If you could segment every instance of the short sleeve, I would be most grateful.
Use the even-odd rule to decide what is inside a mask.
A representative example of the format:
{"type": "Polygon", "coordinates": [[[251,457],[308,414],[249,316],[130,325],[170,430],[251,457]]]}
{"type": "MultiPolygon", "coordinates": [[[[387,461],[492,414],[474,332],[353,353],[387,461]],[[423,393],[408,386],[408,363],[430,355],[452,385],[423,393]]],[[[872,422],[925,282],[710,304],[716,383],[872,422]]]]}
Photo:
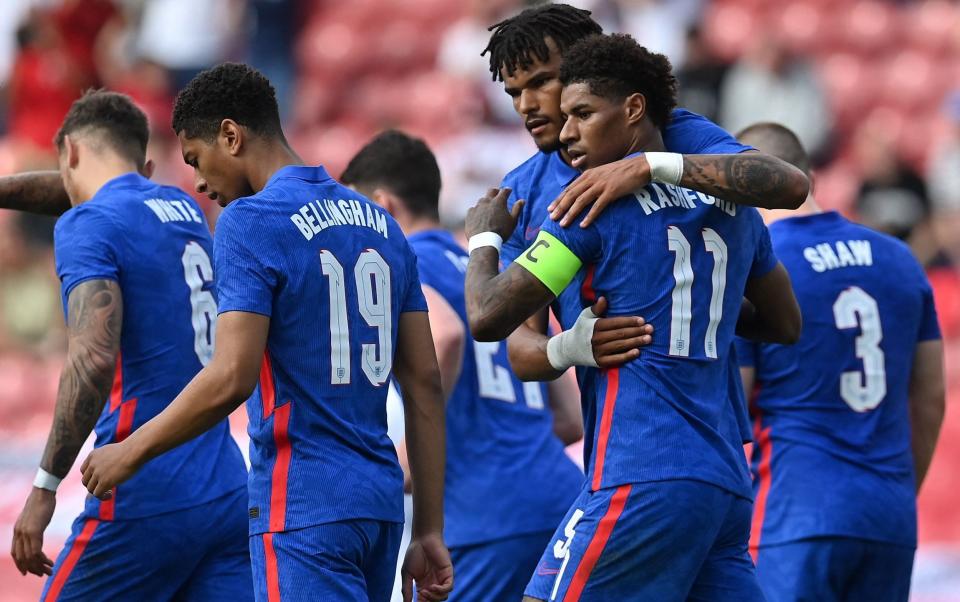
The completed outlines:
{"type": "Polygon", "coordinates": [[[594,263],[600,259],[602,252],[602,240],[596,222],[586,228],[582,228],[575,224],[569,227],[562,227],[548,216],[540,227],[541,231],[549,233],[561,242],[584,264],[594,263]]]}
{"type": "Polygon", "coordinates": [[[406,284],[407,288],[400,309],[400,313],[427,311],[427,305],[425,297],[423,293],[418,270],[418,257],[405,241],[405,250],[407,257],[406,284]]]}
{"type": "Polygon", "coordinates": [[[675,109],[672,114],[671,119],[663,131],[664,143],[668,151],[683,154],[735,154],[756,149],[750,146],[743,145],[724,129],[707,118],[684,109],[675,109]]]}
{"type": "MultiPolygon", "coordinates": [[[[505,269],[511,263],[515,261],[526,248],[529,242],[525,238],[530,214],[529,209],[530,205],[528,201],[522,208],[515,229],[509,238],[503,242],[500,255],[501,261],[501,269],[505,269]]],[[[508,209],[512,209],[513,205],[517,200],[515,189],[512,189],[510,197],[508,200],[508,209]]],[[[508,175],[500,186],[513,188],[511,180],[508,175]]]]}
{"type": "Polygon", "coordinates": [[[59,219],[55,228],[55,260],[58,277],[60,278],[64,310],[68,307],[69,295],[76,286],[88,280],[103,279],[119,281],[120,273],[120,255],[119,242],[122,238],[122,231],[114,220],[100,207],[84,204],[72,209],[59,219]]]}
{"type": "Polygon", "coordinates": [[[240,311],[262,314],[268,317],[272,315],[273,294],[277,284],[276,271],[267,267],[266,254],[276,248],[267,231],[256,237],[249,236],[250,226],[253,221],[245,206],[233,204],[225,209],[218,220],[214,237],[214,266],[219,312],[240,311]],[[245,228],[244,221],[250,221],[245,228]]]}
{"type": "Polygon", "coordinates": [[[769,231],[754,209],[757,232],[757,243],[753,263],[749,274],[749,278],[758,278],[767,274],[776,267],[778,260],[774,252],[769,231]]]}
{"type": "Polygon", "coordinates": [[[759,350],[756,342],[745,339],[741,337],[735,337],[734,344],[736,357],[740,367],[756,367],[757,363],[757,358],[759,350]]]}
{"type": "Polygon", "coordinates": [[[922,313],[918,333],[918,342],[937,340],[942,338],[936,309],[934,296],[932,287],[925,274],[923,275],[922,298],[922,313]]]}

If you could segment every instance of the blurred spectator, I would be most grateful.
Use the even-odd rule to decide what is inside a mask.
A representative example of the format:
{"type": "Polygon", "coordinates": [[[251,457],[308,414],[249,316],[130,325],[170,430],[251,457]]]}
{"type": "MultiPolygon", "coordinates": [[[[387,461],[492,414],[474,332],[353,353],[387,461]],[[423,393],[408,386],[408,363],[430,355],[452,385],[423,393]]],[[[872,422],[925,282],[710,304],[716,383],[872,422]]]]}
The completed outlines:
{"type": "Polygon", "coordinates": [[[15,60],[10,86],[10,112],[9,131],[16,149],[20,169],[52,166],[55,160],[52,144],[52,139],[72,102],[91,81],[85,72],[77,66],[57,29],[56,23],[47,12],[35,10],[30,13],[28,20],[17,30],[18,54],[15,60]]]}
{"type": "Polygon", "coordinates": [[[90,85],[96,84],[98,80],[94,57],[95,42],[101,30],[118,12],[113,0],[61,0],[61,4],[51,15],[63,40],[64,47],[74,61],[74,67],[80,70],[81,76],[90,85]]]}
{"type": "Polygon", "coordinates": [[[653,51],[664,54],[668,57],[675,68],[684,63],[686,50],[685,35],[689,28],[699,21],[703,6],[704,0],[617,0],[620,11],[621,28],[624,33],[629,33],[642,45],[653,51]]]}
{"type": "Polygon", "coordinates": [[[127,0],[132,5],[140,10],[139,28],[137,34],[138,52],[143,58],[164,66],[171,71],[176,91],[180,89],[201,70],[229,58],[237,42],[237,35],[245,14],[245,0],[127,0]]]}
{"type": "Polygon", "coordinates": [[[808,63],[799,57],[793,56],[774,34],[763,34],[758,36],[746,54],[731,69],[722,88],[720,113],[722,125],[731,131],[737,131],[756,121],[772,121],[781,123],[795,131],[803,144],[814,156],[822,153],[831,131],[833,119],[818,77],[808,63]]]}
{"type": "Polygon", "coordinates": [[[251,32],[249,42],[249,62],[268,77],[275,88],[281,116],[285,121],[288,119],[296,75],[296,66],[293,55],[293,50],[300,17],[296,0],[251,0],[249,6],[251,32]]]}
{"type": "Polygon", "coordinates": [[[48,245],[30,244],[21,226],[23,217],[10,212],[3,212],[0,216],[0,352],[31,351],[37,353],[58,350],[62,344],[62,307],[59,298],[59,288],[53,265],[52,250],[48,245]]]}
{"type": "Polygon", "coordinates": [[[861,183],[856,202],[856,210],[861,222],[875,229],[888,233],[912,244],[920,262],[926,264],[936,251],[929,236],[923,235],[928,227],[927,220],[930,205],[924,180],[898,156],[895,140],[884,123],[882,113],[876,113],[860,126],[854,135],[853,146],[854,159],[861,177],[861,183]]]}
{"type": "Polygon", "coordinates": [[[716,58],[703,36],[699,25],[688,29],[686,34],[685,57],[684,64],[675,70],[679,84],[678,99],[680,106],[705,116],[715,121],[719,118],[720,89],[727,70],[726,66],[716,58]]]}

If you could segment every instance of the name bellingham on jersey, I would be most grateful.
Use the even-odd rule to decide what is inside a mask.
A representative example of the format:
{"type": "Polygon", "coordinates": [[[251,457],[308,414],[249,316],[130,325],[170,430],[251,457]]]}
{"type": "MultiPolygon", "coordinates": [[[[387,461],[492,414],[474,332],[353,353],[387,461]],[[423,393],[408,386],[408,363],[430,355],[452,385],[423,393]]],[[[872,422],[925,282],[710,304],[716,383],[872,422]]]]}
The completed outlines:
{"type": "Polygon", "coordinates": [[[289,217],[308,242],[317,234],[329,227],[349,225],[359,227],[367,227],[373,229],[385,238],[388,238],[388,234],[386,217],[382,213],[372,210],[370,204],[361,204],[357,199],[347,200],[342,199],[335,201],[328,199],[311,201],[301,206],[297,213],[293,214],[289,217]]]}

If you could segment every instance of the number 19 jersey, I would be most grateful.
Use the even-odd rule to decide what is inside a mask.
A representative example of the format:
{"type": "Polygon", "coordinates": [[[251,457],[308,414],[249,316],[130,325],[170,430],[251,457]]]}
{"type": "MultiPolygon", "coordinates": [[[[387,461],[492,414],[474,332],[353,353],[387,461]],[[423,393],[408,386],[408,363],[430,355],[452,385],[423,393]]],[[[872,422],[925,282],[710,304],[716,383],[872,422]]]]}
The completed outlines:
{"type": "Polygon", "coordinates": [[[799,341],[791,346],[737,342],[740,363],[755,368],[758,392],[750,407],[756,421],[756,443],[753,454],[754,485],[757,495],[751,545],[778,544],[813,537],[852,537],[910,546],[916,545],[916,497],[908,404],[908,392],[917,342],[940,339],[931,286],[909,248],[898,240],[853,223],[834,212],[783,219],[770,226],[774,248],[790,274],[803,316],[803,331],[799,341]]]}
{"type": "MultiPolygon", "coordinates": [[[[599,374],[596,382],[593,442],[588,480],[594,490],[632,483],[690,478],[710,483],[748,499],[752,493],[743,452],[739,415],[729,400],[730,351],[747,278],[763,276],[776,265],[766,228],[755,209],[738,206],[692,190],[656,183],[614,203],[590,227],[562,227],[547,217],[536,242],[516,261],[535,274],[547,272],[550,262],[571,253],[568,270],[583,265],[594,264],[589,278],[596,295],[608,298],[611,315],[640,315],[654,326],[656,336],[636,360],[599,374]]],[[[556,293],[567,284],[538,277],[556,293]]]]}
{"type": "Polygon", "coordinates": [[[275,173],[261,193],[231,202],[218,221],[214,244],[220,312],[239,311],[263,314],[271,319],[259,385],[247,405],[251,442],[250,533],[279,532],[350,519],[403,522],[402,477],[395,450],[387,434],[386,399],[401,312],[427,310],[420,285],[415,256],[394,220],[370,201],[333,180],[322,167],[287,166],[275,173]]]}

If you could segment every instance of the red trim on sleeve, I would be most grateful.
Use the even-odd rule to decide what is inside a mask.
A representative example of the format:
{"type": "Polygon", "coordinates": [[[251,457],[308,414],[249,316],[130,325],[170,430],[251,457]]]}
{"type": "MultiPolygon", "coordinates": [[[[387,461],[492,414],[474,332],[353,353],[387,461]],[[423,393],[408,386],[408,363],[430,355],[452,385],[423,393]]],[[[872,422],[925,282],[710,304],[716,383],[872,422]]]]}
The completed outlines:
{"type": "Polygon", "coordinates": [[[291,447],[288,435],[289,418],[292,404],[290,402],[276,408],[273,414],[274,424],[274,440],[277,452],[271,479],[271,502],[269,530],[274,532],[283,531],[285,526],[286,500],[289,468],[291,457],[291,447]]]}
{"type": "Polygon", "coordinates": [[[586,585],[590,575],[601,555],[624,508],[632,487],[630,484],[618,487],[612,497],[608,509],[599,522],[596,530],[574,574],[562,602],[574,602],[578,601],[586,585]]]}
{"type": "Polygon", "coordinates": [[[46,597],[46,602],[56,602],[66,582],[92,537],[99,523],[97,519],[88,519],[85,523],[80,533],[74,540],[63,564],[55,574],[51,577],[53,581],[46,597]]]}
{"type": "Polygon", "coordinates": [[[613,415],[617,397],[619,384],[619,368],[604,370],[607,382],[604,401],[604,405],[596,451],[592,484],[592,489],[595,491],[601,488],[602,478],[606,449],[612,425],[613,415]]]}
{"type": "Polygon", "coordinates": [[[273,544],[273,533],[263,533],[267,588],[268,602],[279,602],[281,601],[277,560],[273,544]]]}
{"type": "Polygon", "coordinates": [[[772,442],[770,436],[770,428],[762,429],[760,413],[758,413],[755,420],[754,437],[760,453],[760,459],[758,467],[758,476],[759,484],[754,506],[754,512],[752,520],[749,544],[750,553],[756,563],[765,515],[765,509],[771,483],[772,442]]]}
{"type": "Polygon", "coordinates": [[[263,409],[263,418],[267,419],[274,410],[276,395],[271,359],[268,351],[265,351],[261,367],[259,380],[263,409]]]}

